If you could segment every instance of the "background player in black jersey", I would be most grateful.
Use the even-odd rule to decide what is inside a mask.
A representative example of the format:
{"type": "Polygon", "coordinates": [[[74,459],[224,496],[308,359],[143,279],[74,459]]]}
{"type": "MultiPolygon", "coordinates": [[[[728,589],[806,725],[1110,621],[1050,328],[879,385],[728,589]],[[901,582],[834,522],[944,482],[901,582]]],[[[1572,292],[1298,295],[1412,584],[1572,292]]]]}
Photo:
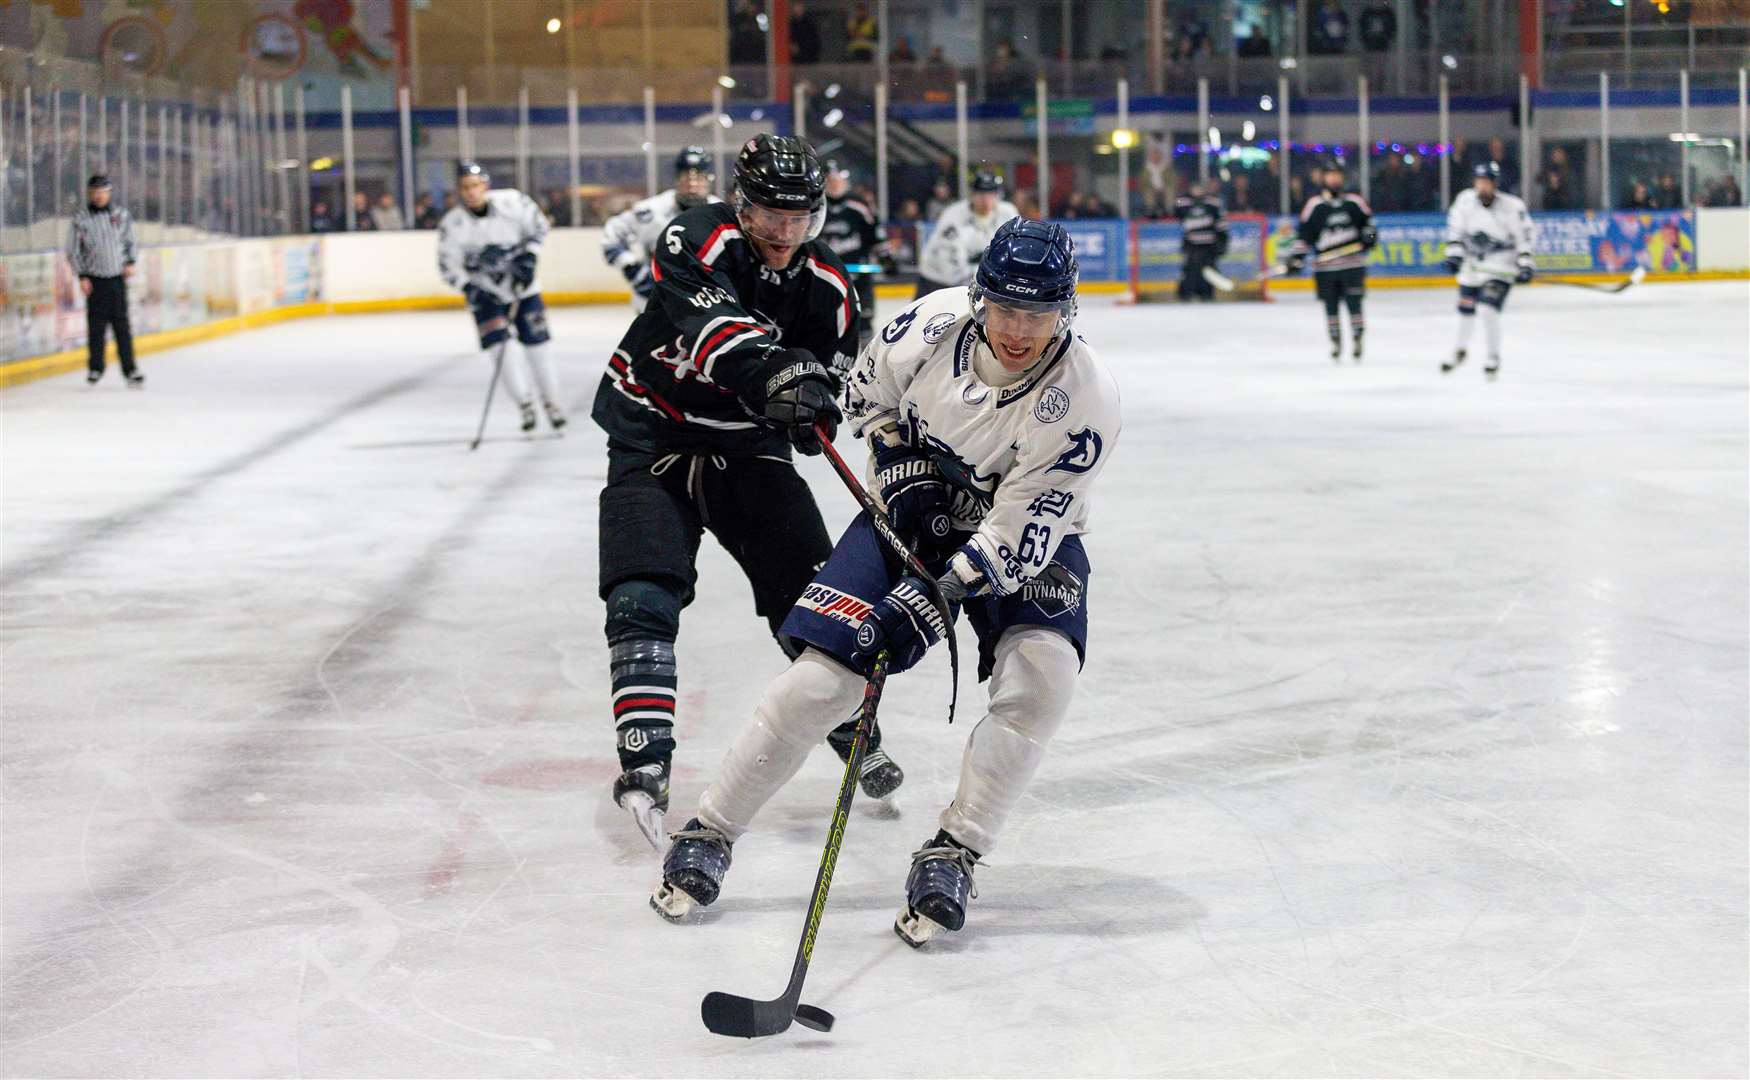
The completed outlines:
{"type": "Polygon", "coordinates": [[[1301,212],[1298,235],[1286,265],[1288,273],[1299,273],[1310,255],[1319,299],[1324,303],[1333,362],[1341,362],[1341,305],[1348,306],[1352,338],[1352,356],[1357,363],[1362,357],[1365,324],[1363,314],[1367,253],[1378,240],[1369,205],[1359,194],[1345,191],[1345,175],[1341,164],[1332,160],[1322,171],[1320,192],[1308,200],[1301,212]]]}
{"type": "MultiPolygon", "coordinates": [[[[890,275],[896,270],[886,248],[886,235],[882,224],[867,203],[851,194],[849,172],[839,162],[829,159],[825,164],[826,216],[820,238],[848,265],[879,263],[890,275]]],[[[858,351],[872,338],[875,307],[874,275],[867,273],[851,274],[858,310],[858,351]]]]}
{"type": "Polygon", "coordinates": [[[1218,198],[1206,193],[1202,185],[1194,184],[1187,195],[1179,197],[1175,202],[1174,213],[1181,227],[1183,264],[1177,297],[1182,301],[1194,299],[1208,302],[1214,299],[1215,290],[1205,271],[1214,269],[1218,261],[1227,250],[1229,237],[1225,212],[1218,198]]]}
{"type": "MultiPolygon", "coordinates": [[[[735,165],[731,201],[685,210],[664,228],[655,245],[650,301],[614,350],[591,413],[609,436],[607,482],[600,497],[600,594],[604,600],[621,773],[613,796],[659,849],[668,797],[677,675],[674,650],[681,610],[694,598],[698,545],[707,529],[736,560],[752,585],[756,610],[775,632],[833,547],[811,493],[790,462],[792,448],[819,454],[813,428],[818,419],[834,430],[840,418],[836,369],[848,367],[857,348],[855,306],[842,264],[819,236],[825,215],[823,170],[812,148],[800,138],[760,135],[744,144],[735,165]]],[[[860,780],[865,792],[879,799],[898,787],[903,775],[872,738],[860,780]]],[[[842,758],[850,753],[852,724],[828,736],[842,758]]]]}

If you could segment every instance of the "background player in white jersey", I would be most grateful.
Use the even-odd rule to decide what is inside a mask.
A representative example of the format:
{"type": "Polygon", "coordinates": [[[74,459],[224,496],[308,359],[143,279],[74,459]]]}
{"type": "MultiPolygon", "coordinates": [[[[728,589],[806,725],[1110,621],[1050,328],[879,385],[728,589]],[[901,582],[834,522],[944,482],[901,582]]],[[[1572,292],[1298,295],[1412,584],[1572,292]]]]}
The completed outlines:
{"type": "Polygon", "coordinates": [[[1458,193],[1448,213],[1445,267],[1458,276],[1460,325],[1454,356],[1440,367],[1448,373],[1464,362],[1477,319],[1483,322],[1489,353],[1484,372],[1491,380],[1497,376],[1501,361],[1501,313],[1511,285],[1531,282],[1534,273],[1532,224],[1523,200],[1500,190],[1499,164],[1489,162],[1476,165],[1472,188],[1458,193]]]}
{"type": "MultiPolygon", "coordinates": [[[[536,274],[539,252],[548,232],[548,221],[533,201],[516,189],[491,189],[489,175],[473,160],[459,163],[457,183],[459,204],[446,213],[439,224],[438,265],[441,278],[464,293],[478,328],[480,344],[490,362],[499,343],[509,335],[514,304],[514,329],[553,430],[563,429],[567,421],[559,401],[559,386],[549,354],[550,333],[536,274]]],[[[507,357],[500,370],[504,387],[521,409],[523,432],[534,430],[537,420],[528,380],[520,366],[507,357]]]]}
{"type": "MultiPolygon", "coordinates": [[[[1089,562],[1082,545],[1093,482],[1112,454],[1120,428],[1118,389],[1090,346],[1072,332],[1077,269],[1069,236],[1058,225],[1017,219],[998,229],[971,288],[957,287],[917,300],[884,328],[854,366],[846,387],[846,417],[872,445],[872,484],[897,530],[914,538],[944,592],[965,611],[980,643],[980,678],[990,678],[989,710],[970,735],[955,797],[939,817],[939,830],[914,855],[896,931],[913,946],[963,925],[976,861],[991,850],[1066,713],[1086,647],[1089,562]]],[[[896,565],[865,512],[853,521],[780,630],[805,649],[768,688],[700,802],[698,816],[674,837],[652,905],[670,919],[716,899],[735,843],[763,805],[797,770],[828,727],[857,706],[876,655],[887,652],[890,674],[909,669],[948,632],[924,582],[896,565]]]]}
{"type": "Polygon", "coordinates": [[[631,288],[631,304],[634,312],[643,312],[653,288],[652,261],[656,243],[666,225],[682,211],[718,201],[710,192],[715,179],[711,156],[703,147],[691,146],[682,149],[675,159],[673,188],[639,201],[625,211],[608,219],[603,228],[602,249],[604,259],[625,277],[631,288]]]}
{"type": "Polygon", "coordinates": [[[915,296],[920,298],[938,290],[970,283],[990,241],[1000,226],[1020,215],[1016,205],[1002,198],[1003,185],[1000,177],[990,171],[980,171],[974,176],[970,198],[951,203],[942,211],[919,257],[919,273],[915,296]]]}

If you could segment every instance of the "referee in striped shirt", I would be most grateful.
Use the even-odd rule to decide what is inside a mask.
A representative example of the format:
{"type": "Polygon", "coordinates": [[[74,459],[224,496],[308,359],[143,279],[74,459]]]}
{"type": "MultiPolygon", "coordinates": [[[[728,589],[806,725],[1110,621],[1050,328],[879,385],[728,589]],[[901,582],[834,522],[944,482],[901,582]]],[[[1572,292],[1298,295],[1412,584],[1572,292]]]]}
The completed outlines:
{"type": "Polygon", "coordinates": [[[92,175],[87,186],[88,206],[71,218],[66,253],[87,303],[88,353],[88,384],[98,383],[105,370],[106,329],[114,329],[121,369],[129,387],[142,388],[145,378],[135,367],[125,279],[132,274],[136,258],[136,247],[131,217],[124,208],[111,206],[111,185],[107,175],[92,175]]]}

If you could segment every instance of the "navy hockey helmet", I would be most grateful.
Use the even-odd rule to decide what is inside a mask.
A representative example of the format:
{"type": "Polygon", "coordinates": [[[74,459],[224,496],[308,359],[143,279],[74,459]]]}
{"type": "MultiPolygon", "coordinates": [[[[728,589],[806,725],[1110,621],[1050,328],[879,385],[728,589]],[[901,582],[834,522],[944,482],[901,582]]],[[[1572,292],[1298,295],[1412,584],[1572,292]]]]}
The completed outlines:
{"type": "Polygon", "coordinates": [[[691,171],[696,171],[710,175],[715,171],[711,153],[701,146],[688,146],[681,149],[674,160],[674,171],[676,175],[691,171]]]}
{"type": "Polygon", "coordinates": [[[108,175],[100,173],[90,175],[87,185],[88,190],[105,189],[111,188],[111,181],[108,175]]]}
{"type": "MultiPolygon", "coordinates": [[[[804,239],[813,240],[819,235],[825,216],[825,177],[820,161],[811,145],[800,137],[761,133],[745,143],[734,165],[733,205],[745,228],[761,234],[755,222],[759,209],[809,213],[804,239]]],[[[788,226],[783,226],[788,241],[788,226]]]]}
{"type": "Polygon", "coordinates": [[[1499,184],[1501,179],[1501,170],[1499,164],[1492,161],[1478,162],[1472,169],[1473,179],[1485,178],[1499,184]]]}
{"type": "Polygon", "coordinates": [[[1001,193],[1004,189],[1003,179],[996,172],[986,169],[979,169],[973,176],[970,187],[972,191],[980,191],[1001,193]]]}
{"type": "Polygon", "coordinates": [[[998,228],[983,256],[968,294],[975,320],[983,327],[987,303],[1028,312],[1056,311],[1059,316],[1053,336],[1065,333],[1075,316],[1078,268],[1069,234],[1058,224],[1015,217],[998,228]]]}
{"type": "Polygon", "coordinates": [[[466,177],[476,177],[490,184],[490,175],[479,163],[471,159],[463,159],[457,163],[456,178],[458,182],[466,177]]]}

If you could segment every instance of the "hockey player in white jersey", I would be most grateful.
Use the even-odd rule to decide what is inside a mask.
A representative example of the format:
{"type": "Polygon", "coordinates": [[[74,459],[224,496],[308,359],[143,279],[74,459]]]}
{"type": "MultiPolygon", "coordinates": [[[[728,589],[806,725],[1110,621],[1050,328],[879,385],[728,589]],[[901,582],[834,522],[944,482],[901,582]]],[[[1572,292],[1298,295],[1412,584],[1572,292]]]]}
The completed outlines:
{"type": "MultiPolygon", "coordinates": [[[[489,176],[475,161],[461,161],[457,178],[458,204],[446,213],[439,224],[438,267],[442,279],[463,292],[476,323],[481,347],[489,363],[513,327],[552,428],[562,430],[567,421],[560,403],[558,382],[549,353],[550,334],[536,273],[539,254],[550,226],[536,203],[516,189],[491,189],[489,176]]],[[[499,369],[502,383],[521,411],[521,428],[526,433],[536,428],[537,416],[527,377],[520,366],[507,357],[499,369]]]]}
{"type": "Polygon", "coordinates": [[[1002,198],[1003,186],[1000,176],[988,171],[980,171],[973,178],[970,197],[950,204],[942,211],[919,257],[919,272],[915,297],[920,298],[938,290],[964,285],[972,281],[980,260],[995,233],[1004,224],[1020,215],[1016,205],[1002,198]]]}
{"type": "Polygon", "coordinates": [[[602,249],[604,259],[624,276],[631,288],[631,305],[635,314],[643,311],[654,287],[652,261],[656,243],[666,225],[684,210],[719,201],[710,193],[714,178],[711,155],[702,147],[690,146],[682,149],[675,159],[673,188],[642,200],[608,220],[603,226],[602,249]]]}
{"type": "MultiPolygon", "coordinates": [[[[992,849],[1068,711],[1087,639],[1089,560],[1082,544],[1094,481],[1113,455],[1120,428],[1118,391],[1107,369],[1072,328],[1076,307],[1076,265],[1069,236],[1056,224],[1016,219],[998,230],[971,286],[946,289],[914,302],[883,329],[854,365],[846,385],[846,419],[871,446],[870,484],[898,531],[913,539],[947,597],[967,615],[980,644],[979,677],[990,679],[989,710],[969,736],[955,798],[940,814],[938,831],[914,854],[895,931],[912,946],[963,926],[976,863],[992,849]]],[[[768,799],[793,775],[828,728],[857,709],[872,663],[885,652],[890,675],[910,669],[950,630],[931,601],[929,586],[891,559],[866,512],[853,521],[782,627],[800,654],[771,685],[726,755],[693,820],[674,837],[652,905],[671,920],[715,900],[737,843],[768,799]]]]}
{"type": "Polygon", "coordinates": [[[1484,371],[1489,379],[1497,378],[1501,362],[1501,314],[1510,286],[1531,282],[1534,272],[1532,224],[1523,200],[1499,190],[1500,168],[1494,161],[1476,165],[1472,188],[1459,192],[1448,212],[1445,268],[1458,276],[1460,318],[1456,350],[1452,358],[1442,363],[1441,371],[1449,373],[1465,361],[1475,324],[1480,316],[1487,340],[1488,357],[1484,371]]]}

